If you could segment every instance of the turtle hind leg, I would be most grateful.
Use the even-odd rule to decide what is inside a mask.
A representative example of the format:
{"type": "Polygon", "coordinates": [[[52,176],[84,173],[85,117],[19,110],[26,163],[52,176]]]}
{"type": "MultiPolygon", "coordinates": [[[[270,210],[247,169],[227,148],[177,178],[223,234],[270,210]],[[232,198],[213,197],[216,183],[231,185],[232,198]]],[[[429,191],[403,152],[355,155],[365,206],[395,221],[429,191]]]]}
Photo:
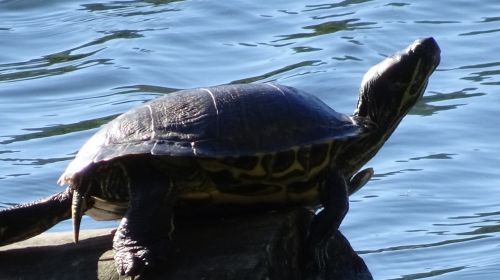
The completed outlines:
{"type": "Polygon", "coordinates": [[[0,211],[0,246],[24,240],[37,235],[45,231],[61,221],[71,218],[72,190],[68,187],[64,191],[34,202],[17,206],[0,211]]]}
{"type": "Polygon", "coordinates": [[[170,179],[146,164],[134,163],[129,163],[125,166],[129,177],[129,207],[116,232],[113,241],[113,246],[115,253],[114,259],[117,270],[120,275],[134,276],[145,273],[158,264],[165,261],[173,228],[172,218],[173,194],[173,187],[170,179]]]}

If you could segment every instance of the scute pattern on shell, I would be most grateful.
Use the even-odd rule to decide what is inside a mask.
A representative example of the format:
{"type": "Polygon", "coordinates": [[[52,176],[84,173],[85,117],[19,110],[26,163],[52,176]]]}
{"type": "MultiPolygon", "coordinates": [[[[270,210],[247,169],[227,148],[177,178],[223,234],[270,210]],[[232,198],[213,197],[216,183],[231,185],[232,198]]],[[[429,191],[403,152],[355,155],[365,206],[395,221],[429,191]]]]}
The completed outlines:
{"type": "Polygon", "coordinates": [[[85,144],[60,178],[60,184],[70,183],[75,173],[82,172],[89,164],[133,154],[150,154],[157,155],[203,157],[246,156],[262,153],[285,151],[295,147],[331,141],[335,139],[347,139],[359,136],[365,132],[348,116],[338,113],[314,96],[289,87],[271,84],[245,84],[243,85],[228,85],[179,91],[152,100],[121,115],[106,125],[85,144]]]}

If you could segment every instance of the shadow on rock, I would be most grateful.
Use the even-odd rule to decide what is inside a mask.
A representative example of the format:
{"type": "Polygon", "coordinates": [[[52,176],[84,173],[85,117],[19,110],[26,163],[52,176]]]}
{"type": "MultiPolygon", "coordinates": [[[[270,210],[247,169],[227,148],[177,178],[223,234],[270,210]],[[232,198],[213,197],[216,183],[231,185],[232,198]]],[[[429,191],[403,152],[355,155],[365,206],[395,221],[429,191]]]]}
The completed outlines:
{"type": "MultiPolygon", "coordinates": [[[[168,254],[168,264],[158,267],[151,273],[135,279],[223,279],[272,279],[305,279],[309,280],[324,279],[353,279],[366,280],[373,279],[363,260],[356,254],[345,237],[338,230],[326,245],[321,264],[317,264],[308,269],[304,266],[305,236],[313,214],[305,209],[254,215],[249,215],[178,222],[171,250],[168,254]]],[[[46,233],[26,241],[0,248],[0,279],[119,279],[114,266],[112,246],[112,236],[109,229],[104,230],[82,231],[80,244],[72,244],[71,233],[46,233]]]]}

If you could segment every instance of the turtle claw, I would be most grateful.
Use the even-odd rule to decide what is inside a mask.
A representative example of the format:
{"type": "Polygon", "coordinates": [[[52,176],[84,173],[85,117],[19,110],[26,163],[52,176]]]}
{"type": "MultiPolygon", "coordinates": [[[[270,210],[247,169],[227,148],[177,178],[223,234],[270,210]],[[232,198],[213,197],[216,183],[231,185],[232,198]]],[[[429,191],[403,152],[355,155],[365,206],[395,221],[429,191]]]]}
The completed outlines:
{"type": "Polygon", "coordinates": [[[74,243],[78,243],[79,239],[80,224],[81,224],[83,209],[82,210],[83,204],[83,197],[79,191],[75,189],[73,192],[72,198],[71,213],[73,228],[73,239],[74,243]]]}
{"type": "Polygon", "coordinates": [[[146,273],[155,267],[158,263],[163,262],[167,251],[166,247],[168,242],[164,240],[159,241],[147,246],[138,244],[139,242],[128,239],[122,239],[123,235],[119,234],[117,230],[114,241],[113,247],[115,251],[114,259],[116,268],[119,275],[124,276],[124,275],[132,277],[132,279],[136,276],[146,273]],[[120,240],[117,240],[117,236],[120,240]]]}
{"type": "Polygon", "coordinates": [[[117,271],[121,276],[125,275],[133,277],[140,274],[144,270],[145,270],[150,263],[149,261],[151,254],[150,250],[146,246],[142,246],[138,241],[133,239],[127,235],[131,232],[125,230],[122,226],[127,223],[122,220],[122,225],[115,233],[113,240],[113,247],[115,251],[114,258],[117,271]]]}
{"type": "Polygon", "coordinates": [[[115,252],[114,256],[115,264],[118,274],[122,276],[126,275],[132,277],[146,273],[154,267],[158,263],[164,261],[169,241],[168,239],[148,239],[147,243],[140,238],[138,236],[127,230],[127,223],[125,217],[120,226],[116,231],[113,240],[113,247],[115,252]]]}
{"type": "Polygon", "coordinates": [[[131,276],[132,278],[140,274],[148,268],[149,264],[147,260],[150,253],[146,248],[141,248],[141,246],[140,246],[130,248],[128,247],[116,251],[114,256],[116,268],[119,275],[124,275],[131,276]]]}

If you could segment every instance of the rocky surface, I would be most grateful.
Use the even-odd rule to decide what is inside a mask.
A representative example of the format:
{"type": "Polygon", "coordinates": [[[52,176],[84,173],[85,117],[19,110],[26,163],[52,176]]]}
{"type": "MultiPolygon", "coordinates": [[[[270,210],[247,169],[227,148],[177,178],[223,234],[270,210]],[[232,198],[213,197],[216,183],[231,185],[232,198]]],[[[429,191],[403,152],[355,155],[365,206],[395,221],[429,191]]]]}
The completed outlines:
{"type": "MultiPolygon", "coordinates": [[[[253,279],[316,279],[372,279],[369,271],[362,259],[355,253],[346,238],[339,232],[326,244],[322,255],[312,262],[307,257],[304,242],[304,236],[313,214],[305,210],[293,210],[255,215],[249,215],[227,218],[194,220],[178,223],[172,249],[169,253],[169,262],[159,267],[149,275],[144,275],[138,279],[253,279]]],[[[81,231],[81,241],[77,244],[72,243],[72,234],[68,232],[60,233],[46,233],[25,241],[0,248],[0,279],[124,279],[118,276],[114,267],[111,229],[81,231]]]]}

